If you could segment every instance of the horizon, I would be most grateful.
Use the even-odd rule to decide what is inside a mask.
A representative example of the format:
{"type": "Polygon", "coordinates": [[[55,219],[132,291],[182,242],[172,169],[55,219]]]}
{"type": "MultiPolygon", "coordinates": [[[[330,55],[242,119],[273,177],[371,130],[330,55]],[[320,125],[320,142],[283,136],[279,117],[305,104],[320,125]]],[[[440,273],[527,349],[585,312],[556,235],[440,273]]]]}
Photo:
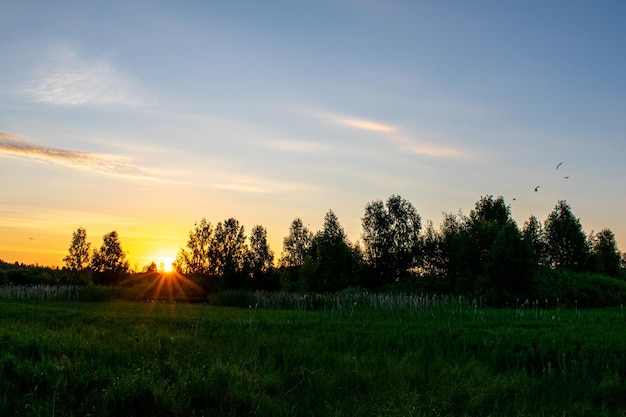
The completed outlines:
{"type": "Polygon", "coordinates": [[[74,230],[84,226],[92,246],[99,247],[104,234],[116,230],[131,266],[177,257],[195,223],[205,217],[212,225],[232,217],[244,225],[247,235],[255,224],[265,227],[276,259],[293,218],[300,218],[313,233],[321,228],[325,213],[333,209],[352,243],[361,238],[361,218],[367,203],[397,194],[412,203],[423,221],[439,226],[443,212],[468,214],[481,196],[503,197],[519,227],[533,214],[543,222],[559,200],[566,200],[587,234],[607,228],[614,233],[620,250],[626,250],[625,138],[626,58],[622,52],[626,31],[621,21],[626,4],[616,1],[594,4],[526,2],[519,4],[462,3],[442,4],[365,0],[212,4],[109,1],[102,4],[30,2],[5,5],[0,20],[2,69],[0,81],[0,260],[62,267],[74,230]]]}

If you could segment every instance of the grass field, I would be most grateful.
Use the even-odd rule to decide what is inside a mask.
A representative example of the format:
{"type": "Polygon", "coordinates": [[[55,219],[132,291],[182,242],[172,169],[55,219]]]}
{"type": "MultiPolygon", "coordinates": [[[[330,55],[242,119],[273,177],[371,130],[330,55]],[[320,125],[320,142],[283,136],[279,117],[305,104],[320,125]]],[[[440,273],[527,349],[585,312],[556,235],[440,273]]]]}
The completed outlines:
{"type": "Polygon", "coordinates": [[[264,309],[255,304],[247,308],[231,308],[202,305],[128,302],[5,301],[0,301],[0,415],[39,416],[427,416],[626,416],[626,321],[622,309],[591,310],[563,309],[555,305],[524,304],[510,309],[489,309],[473,303],[449,301],[393,309],[353,304],[318,309],[264,309]]]}

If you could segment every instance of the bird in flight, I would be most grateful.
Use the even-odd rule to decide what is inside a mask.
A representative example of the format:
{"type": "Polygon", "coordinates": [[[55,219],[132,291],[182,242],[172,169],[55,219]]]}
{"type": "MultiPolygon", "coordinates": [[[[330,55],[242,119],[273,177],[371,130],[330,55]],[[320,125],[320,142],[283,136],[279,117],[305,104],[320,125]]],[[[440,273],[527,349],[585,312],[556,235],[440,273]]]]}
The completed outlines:
{"type": "Polygon", "coordinates": [[[564,179],[569,179],[569,175],[567,176],[563,176],[564,179]]]}
{"type": "Polygon", "coordinates": [[[541,187],[543,187],[539,185],[535,187],[534,190],[536,192],[538,192],[538,189],[541,187]]]}
{"type": "Polygon", "coordinates": [[[559,167],[565,162],[560,162],[556,165],[556,168],[558,171],[559,167]]]}

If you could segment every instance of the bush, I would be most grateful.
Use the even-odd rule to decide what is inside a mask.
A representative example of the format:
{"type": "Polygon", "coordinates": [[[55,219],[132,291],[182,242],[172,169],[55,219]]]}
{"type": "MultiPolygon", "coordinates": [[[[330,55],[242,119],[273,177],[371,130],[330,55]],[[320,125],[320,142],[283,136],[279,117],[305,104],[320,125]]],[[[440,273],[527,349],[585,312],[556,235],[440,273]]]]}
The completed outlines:
{"type": "Polygon", "coordinates": [[[530,282],[528,298],[541,300],[559,298],[561,302],[568,306],[589,307],[617,306],[626,303],[626,282],[617,278],[589,272],[579,272],[563,269],[553,269],[544,266],[537,269],[530,282]]]}

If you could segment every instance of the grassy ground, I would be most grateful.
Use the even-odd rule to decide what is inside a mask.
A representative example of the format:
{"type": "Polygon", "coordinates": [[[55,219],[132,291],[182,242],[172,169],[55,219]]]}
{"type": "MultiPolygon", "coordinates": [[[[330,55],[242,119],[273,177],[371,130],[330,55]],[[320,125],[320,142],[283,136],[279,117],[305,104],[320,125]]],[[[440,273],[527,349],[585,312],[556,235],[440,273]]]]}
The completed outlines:
{"type": "Polygon", "coordinates": [[[41,416],[236,416],[245,415],[310,416],[626,416],[626,321],[621,310],[504,309],[460,308],[451,304],[408,311],[387,309],[268,310],[254,307],[241,309],[197,305],[112,302],[108,303],[1,301],[0,306],[0,415],[41,416]]]}

